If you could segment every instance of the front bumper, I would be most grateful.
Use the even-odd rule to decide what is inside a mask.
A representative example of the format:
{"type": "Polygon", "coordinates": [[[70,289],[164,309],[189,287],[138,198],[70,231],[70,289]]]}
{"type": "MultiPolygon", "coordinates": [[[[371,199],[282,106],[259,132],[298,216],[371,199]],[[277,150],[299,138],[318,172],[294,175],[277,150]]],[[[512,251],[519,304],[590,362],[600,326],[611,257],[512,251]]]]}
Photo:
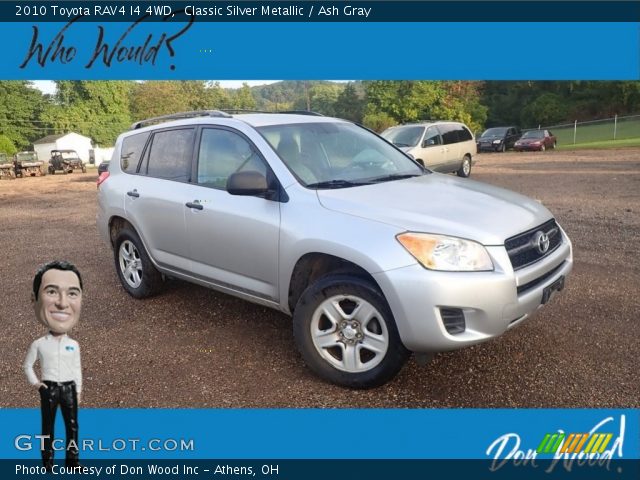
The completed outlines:
{"type": "Polygon", "coordinates": [[[400,336],[407,349],[416,352],[436,352],[458,349],[494,338],[527,319],[540,308],[544,289],[563,276],[567,276],[572,270],[573,263],[571,242],[563,231],[563,244],[549,256],[526,268],[514,272],[504,246],[487,247],[496,269],[492,272],[441,272],[429,271],[418,264],[373,275],[386,298],[394,315],[400,336]],[[461,309],[464,313],[466,328],[462,333],[448,334],[441,317],[441,308],[461,309]]]}

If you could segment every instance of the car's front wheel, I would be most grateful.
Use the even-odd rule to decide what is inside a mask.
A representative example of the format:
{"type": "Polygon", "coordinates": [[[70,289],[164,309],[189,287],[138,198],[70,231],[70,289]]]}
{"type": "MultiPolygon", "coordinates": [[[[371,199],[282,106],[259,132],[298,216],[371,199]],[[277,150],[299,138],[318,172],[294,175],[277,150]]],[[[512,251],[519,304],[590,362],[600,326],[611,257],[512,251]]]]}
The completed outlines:
{"type": "Polygon", "coordinates": [[[159,292],[163,284],[163,280],[162,276],[152,263],[138,235],[133,231],[126,228],[119,231],[114,246],[114,257],[116,270],[123,286],[130,295],[136,298],[145,298],[153,295],[159,292]]]}
{"type": "Polygon", "coordinates": [[[546,148],[544,144],[542,144],[540,148],[540,151],[543,152],[547,149],[546,148]]]}
{"type": "Polygon", "coordinates": [[[347,274],[334,274],[322,278],[311,285],[303,293],[294,311],[293,323],[294,337],[299,350],[310,369],[327,381],[351,388],[370,388],[382,385],[394,377],[406,362],[409,353],[401,342],[392,313],[382,294],[367,280],[347,274]]]}

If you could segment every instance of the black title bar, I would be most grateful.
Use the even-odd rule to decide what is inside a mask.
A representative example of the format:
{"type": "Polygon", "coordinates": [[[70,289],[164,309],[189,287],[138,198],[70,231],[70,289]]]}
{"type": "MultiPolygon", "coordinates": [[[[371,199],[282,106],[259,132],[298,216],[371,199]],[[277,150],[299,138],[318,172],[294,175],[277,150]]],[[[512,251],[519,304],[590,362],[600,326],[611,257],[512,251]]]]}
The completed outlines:
{"type": "Polygon", "coordinates": [[[348,0],[323,2],[315,1],[195,1],[141,2],[135,1],[73,1],[49,2],[33,1],[0,2],[0,22],[67,22],[81,14],[87,22],[132,22],[146,15],[149,21],[163,21],[176,17],[192,16],[196,21],[213,22],[640,22],[640,2],[636,1],[422,1],[378,1],[348,0]]]}

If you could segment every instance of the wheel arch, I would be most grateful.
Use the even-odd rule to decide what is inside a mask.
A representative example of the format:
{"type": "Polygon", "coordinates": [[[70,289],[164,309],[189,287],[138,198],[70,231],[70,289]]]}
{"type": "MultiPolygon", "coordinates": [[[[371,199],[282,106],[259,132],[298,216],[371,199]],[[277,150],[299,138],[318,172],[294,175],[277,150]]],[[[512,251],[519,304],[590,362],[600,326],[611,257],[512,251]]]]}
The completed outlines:
{"type": "Polygon", "coordinates": [[[374,278],[367,270],[356,263],[341,257],[325,253],[317,252],[313,252],[305,254],[298,259],[289,277],[287,304],[289,312],[293,313],[296,305],[300,297],[306,288],[320,278],[333,273],[348,274],[352,275],[367,281],[384,296],[383,291],[374,278]]]}

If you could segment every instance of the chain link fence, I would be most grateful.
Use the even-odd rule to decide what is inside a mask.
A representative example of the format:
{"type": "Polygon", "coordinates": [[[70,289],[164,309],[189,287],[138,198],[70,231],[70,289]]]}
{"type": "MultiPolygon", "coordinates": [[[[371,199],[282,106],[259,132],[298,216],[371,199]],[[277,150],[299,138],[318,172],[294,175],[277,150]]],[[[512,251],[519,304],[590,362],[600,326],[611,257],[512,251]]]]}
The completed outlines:
{"type": "MultiPolygon", "coordinates": [[[[640,138],[640,114],[636,115],[620,116],[604,119],[548,126],[539,125],[537,129],[545,129],[549,130],[557,137],[559,145],[571,145],[598,142],[640,138]]],[[[523,129],[523,131],[531,130],[535,130],[536,128],[523,129]]]]}

